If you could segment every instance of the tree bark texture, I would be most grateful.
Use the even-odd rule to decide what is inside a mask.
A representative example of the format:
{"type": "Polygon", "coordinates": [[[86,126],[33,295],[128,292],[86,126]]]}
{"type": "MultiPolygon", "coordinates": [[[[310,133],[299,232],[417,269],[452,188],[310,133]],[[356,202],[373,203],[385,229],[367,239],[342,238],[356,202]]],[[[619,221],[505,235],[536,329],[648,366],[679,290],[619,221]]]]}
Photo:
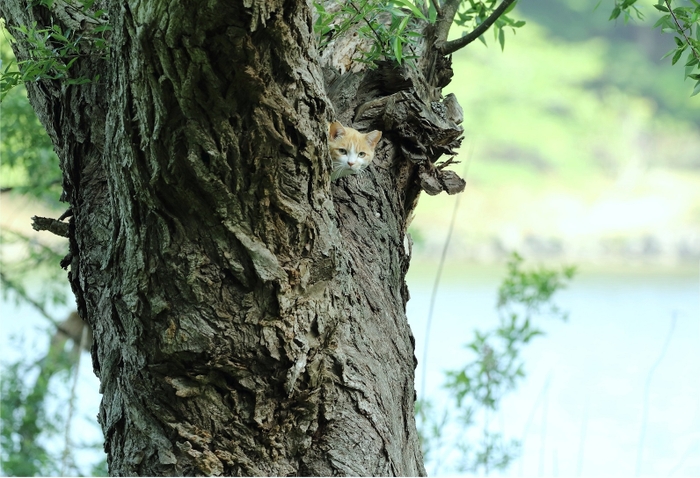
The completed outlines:
{"type": "MultiPolygon", "coordinates": [[[[101,381],[102,401],[100,416],[111,475],[425,475],[414,419],[414,342],[404,313],[408,295],[404,280],[411,250],[405,230],[420,191],[458,193],[465,184],[452,173],[435,166],[435,161],[459,143],[461,112],[453,98],[442,99],[440,91],[450,78],[449,61],[430,49],[435,40],[427,27],[423,54],[416,70],[385,65],[371,71],[348,67],[344,52],[354,39],[338,40],[321,62],[313,39],[311,4],[284,0],[247,0],[228,2],[109,2],[110,56],[84,56],[75,65],[76,74],[101,74],[100,82],[72,87],[50,79],[28,84],[30,99],[54,142],[64,174],[64,198],[71,206],[69,272],[79,311],[94,332],[93,365],[101,381]],[[368,173],[331,183],[326,124],[334,118],[361,130],[377,128],[385,135],[368,173]]],[[[79,11],[59,0],[50,8],[6,0],[0,8],[9,25],[51,25],[87,29],[79,11]]],[[[22,61],[30,46],[20,37],[14,47],[22,61]]]]}

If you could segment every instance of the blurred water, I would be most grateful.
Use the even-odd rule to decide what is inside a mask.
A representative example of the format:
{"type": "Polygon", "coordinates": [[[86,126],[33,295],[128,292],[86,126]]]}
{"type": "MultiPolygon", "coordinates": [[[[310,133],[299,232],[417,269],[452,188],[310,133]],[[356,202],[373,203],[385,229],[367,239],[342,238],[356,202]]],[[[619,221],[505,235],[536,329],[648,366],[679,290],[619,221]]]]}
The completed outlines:
{"type": "MultiPolygon", "coordinates": [[[[30,364],[43,358],[48,350],[49,338],[47,331],[53,331],[53,326],[35,308],[25,303],[21,304],[2,299],[0,303],[0,346],[2,363],[6,364],[23,358],[25,364],[30,364]]],[[[88,352],[83,352],[81,356],[70,437],[79,470],[86,472],[105,455],[93,446],[102,442],[103,437],[97,421],[97,415],[101,397],[99,393],[99,381],[92,371],[92,363],[88,352]]],[[[73,383],[72,378],[65,388],[52,399],[47,401],[48,416],[65,416],[69,405],[69,392],[73,383]]],[[[64,432],[60,431],[55,439],[42,443],[53,456],[60,457],[65,447],[64,432]]],[[[47,312],[58,321],[64,320],[75,307],[70,305],[48,306],[47,312]]],[[[33,383],[36,377],[27,377],[27,383],[33,383]]],[[[5,372],[0,368],[0,374],[5,372]]]]}
{"type": "MultiPolygon", "coordinates": [[[[501,412],[491,420],[492,427],[509,437],[523,440],[522,457],[503,474],[510,476],[634,476],[642,426],[644,391],[650,370],[661,354],[675,313],[676,320],[667,351],[651,378],[645,436],[642,448],[641,475],[700,476],[700,292],[698,277],[612,277],[583,275],[575,278],[570,288],[555,295],[555,302],[571,314],[567,323],[545,318],[537,323],[548,335],[533,340],[524,353],[527,376],[517,392],[504,400],[501,412]]],[[[495,327],[497,320],[495,308],[498,278],[486,278],[481,282],[456,283],[452,281],[439,288],[430,336],[425,395],[441,404],[447,398],[442,386],[444,369],[457,369],[471,357],[462,345],[471,340],[474,328],[485,330],[495,327]]],[[[416,356],[422,361],[431,285],[414,278],[407,312],[416,340],[416,356]]],[[[426,368],[419,362],[416,380],[418,392],[426,368]]],[[[435,463],[427,463],[428,471],[435,470],[435,463]]],[[[449,464],[441,463],[443,471],[449,472],[449,464]]]]}

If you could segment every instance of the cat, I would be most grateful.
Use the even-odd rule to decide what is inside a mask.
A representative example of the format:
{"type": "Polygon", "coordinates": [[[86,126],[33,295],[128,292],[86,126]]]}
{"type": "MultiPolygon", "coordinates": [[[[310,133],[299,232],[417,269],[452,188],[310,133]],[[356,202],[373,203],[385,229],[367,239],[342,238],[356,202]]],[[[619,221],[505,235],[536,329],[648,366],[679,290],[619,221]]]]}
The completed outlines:
{"type": "Polygon", "coordinates": [[[344,127],[340,122],[336,121],[329,124],[329,138],[328,143],[331,155],[332,163],[332,167],[331,180],[334,181],[342,177],[362,172],[373,160],[375,148],[382,136],[382,132],[377,130],[364,134],[350,127],[344,127]]]}

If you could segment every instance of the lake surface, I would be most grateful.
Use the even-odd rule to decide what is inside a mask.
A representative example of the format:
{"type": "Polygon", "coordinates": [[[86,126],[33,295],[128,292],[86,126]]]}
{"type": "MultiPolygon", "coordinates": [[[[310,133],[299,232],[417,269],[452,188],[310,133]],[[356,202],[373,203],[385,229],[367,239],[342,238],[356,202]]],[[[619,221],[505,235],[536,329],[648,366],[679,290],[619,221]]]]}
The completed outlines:
{"type": "MultiPolygon", "coordinates": [[[[643,421],[644,390],[651,369],[662,353],[675,314],[676,320],[666,352],[654,370],[649,387],[646,431],[642,446],[641,475],[700,476],[700,280],[698,275],[666,276],[582,275],[575,277],[571,287],[555,295],[555,302],[570,313],[568,323],[544,318],[538,324],[547,334],[533,340],[524,353],[527,376],[517,391],[506,398],[499,413],[491,421],[493,429],[523,442],[522,455],[503,475],[514,476],[634,476],[643,421]]],[[[426,380],[427,396],[439,403],[445,399],[443,370],[457,368],[471,358],[462,345],[471,340],[474,328],[485,330],[496,326],[496,293],[500,278],[498,274],[476,274],[458,269],[449,271],[438,292],[430,338],[426,380]]],[[[22,355],[34,357],[46,351],[45,337],[37,331],[47,328],[47,321],[31,308],[2,301],[0,348],[6,361],[22,355]],[[28,350],[12,350],[8,335],[22,333],[28,350]]],[[[435,266],[409,271],[410,300],[407,313],[417,342],[417,391],[426,368],[422,364],[426,321],[435,266]]],[[[89,357],[84,353],[79,376],[79,417],[73,425],[74,441],[83,442],[99,439],[101,433],[93,421],[99,406],[98,382],[92,373],[89,357]]],[[[451,474],[448,454],[438,471],[451,474]]],[[[70,307],[53,309],[57,318],[66,317],[70,307]]],[[[85,452],[85,462],[97,461],[95,452],[85,452]]],[[[435,470],[435,463],[427,462],[428,472],[435,470]]]]}
{"type": "MultiPolygon", "coordinates": [[[[504,401],[501,410],[490,422],[493,430],[522,441],[522,455],[503,475],[512,476],[635,476],[644,412],[645,385],[653,365],[657,362],[649,383],[647,417],[640,464],[640,475],[700,476],[700,280],[697,276],[605,276],[580,274],[569,288],[555,295],[555,302],[570,313],[568,323],[545,317],[536,324],[547,333],[529,343],[524,354],[527,376],[519,388],[504,401]],[[658,362],[668,338],[666,352],[658,362]]],[[[471,340],[474,328],[489,330],[497,325],[496,302],[499,280],[492,276],[476,283],[473,277],[460,283],[453,272],[448,281],[439,287],[430,335],[427,366],[419,362],[416,380],[418,391],[426,369],[426,396],[439,403],[445,401],[444,370],[458,368],[471,359],[463,344],[471,340]]],[[[432,287],[425,279],[425,273],[412,278],[409,272],[411,298],[406,311],[416,339],[416,357],[422,362],[426,322],[432,287]]],[[[426,468],[452,474],[449,463],[429,463],[426,468]]]]}

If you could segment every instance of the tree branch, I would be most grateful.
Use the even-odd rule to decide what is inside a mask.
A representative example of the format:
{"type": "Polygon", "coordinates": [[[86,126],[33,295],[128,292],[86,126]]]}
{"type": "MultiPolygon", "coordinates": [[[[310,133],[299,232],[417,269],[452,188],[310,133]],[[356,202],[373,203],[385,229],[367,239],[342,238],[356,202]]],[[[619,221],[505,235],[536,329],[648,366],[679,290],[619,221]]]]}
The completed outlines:
{"type": "Polygon", "coordinates": [[[2,272],[0,272],[0,282],[7,288],[11,289],[24,300],[35,308],[43,316],[55,326],[60,329],[60,323],[47,312],[43,305],[29,296],[24,289],[16,284],[2,272]]]}
{"type": "Polygon", "coordinates": [[[69,207],[58,219],[58,221],[62,221],[68,217],[72,216],[73,214],[72,208],[69,207]]]}
{"type": "Polygon", "coordinates": [[[361,11],[353,2],[349,2],[350,4],[357,13],[359,17],[361,17],[364,22],[366,23],[373,33],[379,45],[383,44],[382,43],[382,40],[378,33],[372,25],[366,18],[364,14],[361,11]]]}
{"type": "Polygon", "coordinates": [[[700,60],[700,55],[693,45],[688,37],[685,32],[685,28],[682,28],[668,0],[665,0],[665,4],[677,27],[677,31],[681,33],[685,39],[685,43],[689,46],[692,52],[696,59],[700,60]]]}
{"type": "Polygon", "coordinates": [[[470,33],[458,39],[449,42],[443,41],[436,44],[436,46],[441,54],[446,55],[450,54],[464,47],[478,38],[489,29],[492,25],[506,10],[515,0],[503,0],[503,2],[480,24],[470,33]]]}
{"type": "MultiPolygon", "coordinates": [[[[449,31],[461,2],[461,0],[447,0],[439,11],[436,23],[436,45],[443,44],[447,39],[449,31]]],[[[435,0],[436,4],[437,0],[435,0]]]]}
{"type": "Polygon", "coordinates": [[[32,226],[34,230],[39,231],[45,230],[62,237],[69,237],[69,226],[68,224],[52,218],[48,218],[37,216],[32,217],[33,222],[32,226]]]}
{"type": "Polygon", "coordinates": [[[439,4],[439,0],[431,0],[434,7],[437,13],[438,17],[442,16],[442,10],[439,4]]]}

